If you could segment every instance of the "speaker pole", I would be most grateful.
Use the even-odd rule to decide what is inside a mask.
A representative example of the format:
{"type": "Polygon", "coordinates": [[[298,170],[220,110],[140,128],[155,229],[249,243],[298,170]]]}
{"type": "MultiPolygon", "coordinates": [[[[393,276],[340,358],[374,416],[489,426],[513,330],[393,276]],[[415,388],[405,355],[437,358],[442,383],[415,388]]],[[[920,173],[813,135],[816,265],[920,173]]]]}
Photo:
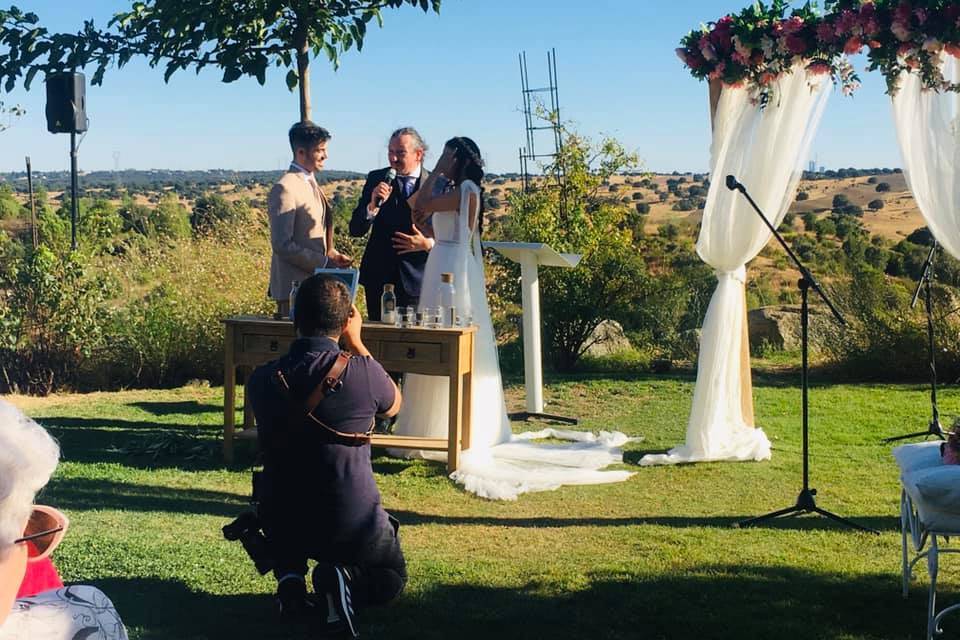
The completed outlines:
{"type": "Polygon", "coordinates": [[[31,215],[31,223],[32,245],[33,249],[36,250],[38,245],[38,234],[36,212],[34,190],[33,191],[32,174],[31,161],[29,156],[26,156],[26,165],[31,215]]]}
{"type": "Polygon", "coordinates": [[[74,127],[70,134],[70,138],[71,150],[70,154],[71,160],[71,223],[71,247],[74,252],[77,248],[77,231],[78,209],[78,176],[77,155],[76,132],[74,127]]]}

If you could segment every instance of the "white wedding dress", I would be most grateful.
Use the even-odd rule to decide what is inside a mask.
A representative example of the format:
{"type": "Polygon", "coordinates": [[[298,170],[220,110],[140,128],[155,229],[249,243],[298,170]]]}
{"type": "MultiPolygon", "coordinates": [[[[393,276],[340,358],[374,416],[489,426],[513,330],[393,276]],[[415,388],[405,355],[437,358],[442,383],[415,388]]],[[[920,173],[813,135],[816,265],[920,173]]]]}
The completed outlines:
{"type": "MultiPolygon", "coordinates": [[[[603,432],[598,436],[590,433],[549,429],[513,435],[506,411],[494,333],[486,295],[482,254],[479,239],[470,226],[469,194],[482,198],[479,186],[468,180],[461,184],[460,211],[436,212],[432,220],[436,243],[426,263],[420,300],[420,310],[440,307],[439,285],[442,273],[454,273],[456,313],[463,319],[472,318],[478,329],[475,345],[473,379],[471,447],[462,454],[460,468],[450,476],[469,491],[485,498],[511,500],[524,492],[550,490],[569,484],[596,484],[623,481],[633,474],[626,471],[599,471],[606,465],[623,462],[620,447],[629,440],[624,434],[603,432]],[[565,445],[541,444],[532,441],[544,438],[557,438],[575,441],[565,445]]],[[[396,435],[444,438],[448,435],[449,379],[416,374],[406,374],[402,383],[403,403],[394,431],[396,435]]],[[[420,457],[445,461],[446,453],[423,451],[392,451],[395,455],[420,457]]]]}

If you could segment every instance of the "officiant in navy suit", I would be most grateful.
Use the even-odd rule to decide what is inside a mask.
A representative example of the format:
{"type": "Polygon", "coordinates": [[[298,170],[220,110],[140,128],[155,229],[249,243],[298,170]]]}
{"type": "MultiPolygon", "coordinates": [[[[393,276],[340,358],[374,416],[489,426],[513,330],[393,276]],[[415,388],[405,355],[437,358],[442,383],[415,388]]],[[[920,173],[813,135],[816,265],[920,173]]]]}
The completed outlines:
{"type": "Polygon", "coordinates": [[[349,227],[350,234],[356,238],[371,233],[360,266],[359,282],[364,286],[369,320],[379,320],[381,316],[380,301],[384,284],[390,283],[395,286],[398,306],[418,306],[421,284],[429,250],[433,247],[432,231],[428,228],[422,229],[413,224],[407,199],[416,191],[429,174],[422,166],[426,146],[418,132],[413,127],[404,127],[393,132],[388,143],[388,159],[390,166],[369,173],[357,206],[353,212],[349,227]]]}

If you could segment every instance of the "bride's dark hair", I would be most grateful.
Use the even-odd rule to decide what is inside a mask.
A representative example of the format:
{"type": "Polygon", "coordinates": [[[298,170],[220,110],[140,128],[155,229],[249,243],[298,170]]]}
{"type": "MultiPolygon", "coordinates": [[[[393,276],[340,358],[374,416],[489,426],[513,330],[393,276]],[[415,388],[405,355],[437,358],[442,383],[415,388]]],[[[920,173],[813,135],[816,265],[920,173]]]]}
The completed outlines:
{"type": "Polygon", "coordinates": [[[457,175],[453,178],[458,185],[467,178],[472,181],[480,188],[479,201],[479,206],[477,222],[477,233],[481,236],[483,229],[483,214],[485,210],[484,199],[484,190],[482,182],[484,177],[483,162],[479,149],[474,141],[468,137],[458,136],[446,141],[445,146],[453,150],[456,163],[457,175]]]}

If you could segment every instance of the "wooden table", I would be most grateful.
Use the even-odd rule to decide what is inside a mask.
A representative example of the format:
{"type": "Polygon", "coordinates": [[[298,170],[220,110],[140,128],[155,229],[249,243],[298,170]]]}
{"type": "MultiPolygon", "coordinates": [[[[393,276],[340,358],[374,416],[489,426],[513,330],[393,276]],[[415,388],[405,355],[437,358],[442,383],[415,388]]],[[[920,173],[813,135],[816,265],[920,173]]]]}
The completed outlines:
{"type": "MultiPolygon", "coordinates": [[[[374,358],[389,372],[414,373],[447,377],[450,381],[449,408],[449,430],[446,438],[428,438],[374,434],[371,445],[403,449],[415,449],[447,451],[448,470],[453,471],[459,467],[460,452],[470,446],[473,359],[476,327],[461,327],[445,329],[401,328],[373,323],[363,324],[362,339],[374,358]]],[[[290,321],[257,316],[236,316],[225,319],[224,437],[223,447],[225,460],[233,461],[233,438],[256,438],[256,432],[250,403],[245,400],[243,429],[238,431],[235,423],[236,375],[239,368],[251,370],[259,365],[284,355],[295,338],[295,332],[290,321]]]]}

